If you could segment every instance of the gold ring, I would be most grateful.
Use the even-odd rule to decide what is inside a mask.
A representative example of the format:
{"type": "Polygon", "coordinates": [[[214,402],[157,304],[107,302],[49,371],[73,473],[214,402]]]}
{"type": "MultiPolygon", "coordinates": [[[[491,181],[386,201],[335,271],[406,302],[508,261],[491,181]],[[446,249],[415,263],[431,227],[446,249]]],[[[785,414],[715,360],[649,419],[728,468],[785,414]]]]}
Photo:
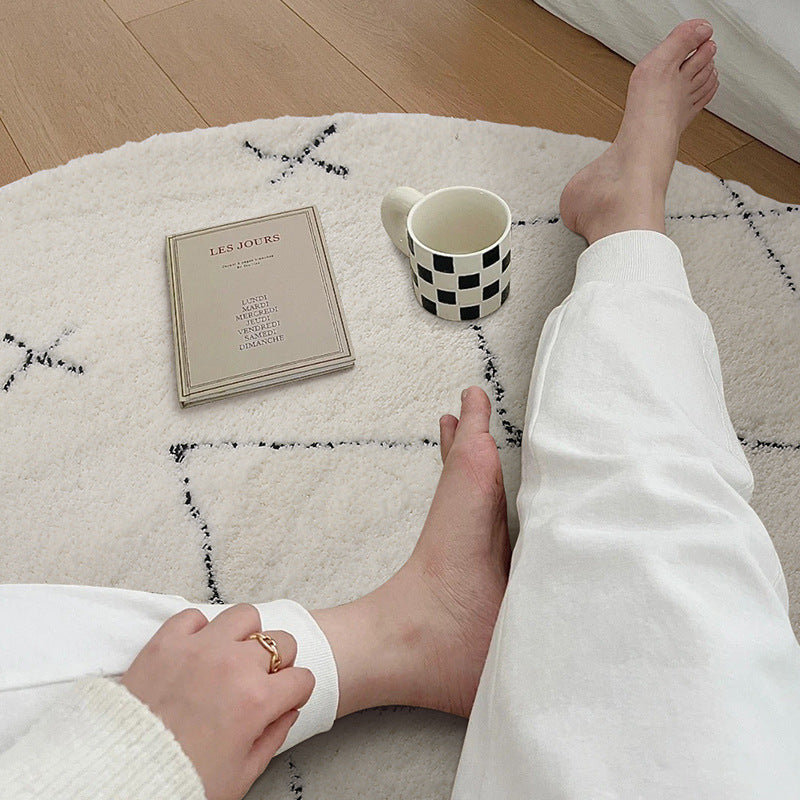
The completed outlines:
{"type": "Polygon", "coordinates": [[[248,640],[257,640],[271,655],[270,665],[268,669],[268,673],[272,673],[276,671],[280,668],[282,662],[281,657],[278,651],[276,642],[268,635],[262,632],[257,632],[248,636],[248,640]]]}

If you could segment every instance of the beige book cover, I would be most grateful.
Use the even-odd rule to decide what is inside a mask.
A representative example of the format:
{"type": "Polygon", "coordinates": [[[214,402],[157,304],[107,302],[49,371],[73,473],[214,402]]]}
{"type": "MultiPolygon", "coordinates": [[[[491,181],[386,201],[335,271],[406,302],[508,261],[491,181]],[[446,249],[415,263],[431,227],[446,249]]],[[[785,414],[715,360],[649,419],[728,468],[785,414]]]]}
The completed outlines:
{"type": "Polygon", "coordinates": [[[310,206],[167,237],[167,261],[172,302],[178,396],[182,407],[354,365],[351,345],[316,206],[310,206]]]}

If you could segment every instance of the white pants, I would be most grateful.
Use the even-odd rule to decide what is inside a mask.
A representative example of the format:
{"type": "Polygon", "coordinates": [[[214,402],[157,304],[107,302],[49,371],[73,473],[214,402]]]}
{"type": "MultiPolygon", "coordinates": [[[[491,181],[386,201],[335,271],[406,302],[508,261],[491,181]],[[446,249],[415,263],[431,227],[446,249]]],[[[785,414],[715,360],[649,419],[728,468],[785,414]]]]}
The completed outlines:
{"type": "Polygon", "coordinates": [[[511,574],[466,735],[453,795],[457,800],[530,799],[796,800],[800,795],[800,650],[788,620],[786,582],[769,536],[749,504],[753,478],[725,408],[718,354],[708,318],[692,301],[679,250],[669,238],[655,232],[636,231],[614,234],[597,241],[579,257],[572,294],[546,319],[531,380],[524,432],[522,485],[518,497],[521,532],[513,554],[511,574]]]}
{"type": "MultiPolygon", "coordinates": [[[[716,345],[707,317],[692,301],[678,248],[665,236],[651,231],[631,231],[602,238],[580,255],[573,292],[549,317],[542,333],[531,382],[522,452],[523,472],[518,504],[522,530],[513,555],[510,579],[471,716],[453,791],[454,800],[535,800],[610,798],[794,800],[800,795],[800,650],[788,620],[786,582],[769,536],[750,506],[752,475],[726,412],[716,345]]],[[[212,617],[224,606],[190,604],[180,598],[95,587],[0,586],[0,752],[5,748],[76,679],[88,674],[121,674],[165,618],[191,605],[212,617]]],[[[306,610],[290,600],[258,604],[264,629],[288,629],[298,641],[297,665],[310,667],[318,681],[281,751],[333,725],[338,699],[336,666],[327,639],[306,610]]]]}

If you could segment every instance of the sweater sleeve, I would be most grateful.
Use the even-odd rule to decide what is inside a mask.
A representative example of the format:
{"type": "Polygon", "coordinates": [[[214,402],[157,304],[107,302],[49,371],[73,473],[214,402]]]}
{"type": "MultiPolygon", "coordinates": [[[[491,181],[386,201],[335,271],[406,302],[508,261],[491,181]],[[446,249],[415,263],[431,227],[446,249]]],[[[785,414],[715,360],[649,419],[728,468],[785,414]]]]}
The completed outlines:
{"type": "Polygon", "coordinates": [[[31,729],[10,748],[0,755],[0,800],[43,798],[50,800],[150,800],[161,797],[173,800],[205,800],[204,788],[197,772],[173,735],[152,712],[123,686],[109,678],[88,678],[78,682],[63,703],[38,720],[31,729]]]}

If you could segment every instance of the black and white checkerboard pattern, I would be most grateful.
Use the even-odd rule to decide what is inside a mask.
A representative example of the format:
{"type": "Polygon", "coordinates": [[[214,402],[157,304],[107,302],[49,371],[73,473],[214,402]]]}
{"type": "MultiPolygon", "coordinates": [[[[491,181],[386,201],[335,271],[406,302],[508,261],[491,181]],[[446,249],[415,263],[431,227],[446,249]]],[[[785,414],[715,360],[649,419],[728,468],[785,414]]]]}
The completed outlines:
{"type": "Polygon", "coordinates": [[[510,237],[506,237],[502,242],[487,251],[460,257],[457,275],[453,257],[438,254],[416,246],[409,234],[408,239],[413,286],[417,301],[428,311],[442,318],[450,320],[474,320],[485,316],[499,309],[508,296],[510,288],[510,237]]]}

